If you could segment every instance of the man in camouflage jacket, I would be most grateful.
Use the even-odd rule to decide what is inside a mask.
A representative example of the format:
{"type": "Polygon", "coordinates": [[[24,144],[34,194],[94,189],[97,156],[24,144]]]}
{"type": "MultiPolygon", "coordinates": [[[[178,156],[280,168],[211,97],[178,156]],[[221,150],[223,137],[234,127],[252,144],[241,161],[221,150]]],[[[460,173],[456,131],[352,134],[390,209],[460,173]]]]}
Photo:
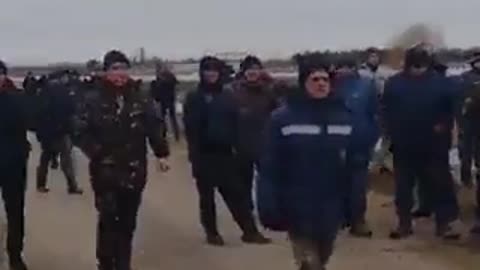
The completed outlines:
{"type": "Polygon", "coordinates": [[[169,169],[165,159],[169,154],[168,144],[165,137],[164,126],[160,111],[153,102],[136,89],[134,81],[128,77],[129,61],[122,52],[112,51],[105,56],[104,67],[106,72],[99,85],[99,89],[87,97],[84,111],[79,115],[78,120],[77,144],[90,159],[89,167],[92,187],[95,195],[95,204],[99,214],[97,238],[97,261],[99,270],[130,270],[133,234],[136,226],[136,218],[147,176],[147,139],[158,161],[158,165],[163,172],[169,169]]]}

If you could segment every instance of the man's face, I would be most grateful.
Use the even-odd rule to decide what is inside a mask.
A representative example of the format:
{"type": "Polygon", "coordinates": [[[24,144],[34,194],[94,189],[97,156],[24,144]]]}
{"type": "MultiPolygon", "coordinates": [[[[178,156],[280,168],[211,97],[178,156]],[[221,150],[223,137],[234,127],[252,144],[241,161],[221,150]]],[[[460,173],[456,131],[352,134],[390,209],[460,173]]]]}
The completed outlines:
{"type": "Polygon", "coordinates": [[[204,80],[209,84],[213,84],[217,83],[220,78],[220,72],[216,70],[204,70],[202,74],[204,80]]]}
{"type": "Polygon", "coordinates": [[[331,91],[330,78],[329,74],[325,71],[317,71],[312,73],[308,76],[308,77],[305,83],[306,92],[311,98],[318,99],[326,98],[330,93],[331,91]]]}
{"type": "Polygon", "coordinates": [[[106,78],[114,85],[118,87],[122,87],[126,85],[128,83],[129,79],[129,68],[127,64],[118,62],[111,65],[108,69],[105,74],[106,78]]]}
{"type": "Polygon", "coordinates": [[[424,64],[417,64],[410,67],[410,74],[414,76],[420,76],[424,74],[428,71],[428,65],[424,64]]]}
{"type": "Polygon", "coordinates": [[[256,82],[260,79],[262,71],[263,71],[262,68],[257,65],[254,65],[245,71],[244,76],[245,74],[245,79],[249,82],[256,82]]]}
{"type": "Polygon", "coordinates": [[[374,53],[370,54],[367,60],[367,63],[373,66],[378,66],[380,63],[380,58],[378,54],[377,53],[374,53]]]}
{"type": "Polygon", "coordinates": [[[106,72],[106,76],[107,75],[127,76],[129,75],[129,69],[127,64],[118,62],[119,63],[113,63],[106,72]]]}

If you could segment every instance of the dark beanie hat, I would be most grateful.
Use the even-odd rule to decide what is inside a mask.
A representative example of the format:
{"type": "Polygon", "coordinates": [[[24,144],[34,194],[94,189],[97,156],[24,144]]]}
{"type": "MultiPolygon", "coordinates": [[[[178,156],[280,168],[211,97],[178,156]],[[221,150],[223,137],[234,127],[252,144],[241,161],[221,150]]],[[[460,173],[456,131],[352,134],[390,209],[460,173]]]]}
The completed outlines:
{"type": "Polygon", "coordinates": [[[7,75],[8,73],[8,69],[6,65],[3,61],[0,60],[0,74],[3,75],[7,75]]]}
{"type": "Polygon", "coordinates": [[[243,72],[244,72],[254,66],[259,66],[257,67],[263,68],[263,65],[259,58],[255,56],[249,55],[241,62],[240,67],[240,71],[243,72]]]}
{"type": "Polygon", "coordinates": [[[380,54],[380,50],[378,48],[372,47],[368,47],[366,51],[367,55],[376,54],[380,54]]]}
{"type": "Polygon", "coordinates": [[[202,72],[206,70],[213,70],[221,72],[222,71],[224,66],[223,62],[219,59],[215,57],[211,56],[205,56],[205,57],[201,59],[199,67],[200,72],[202,72]]]}
{"type": "Polygon", "coordinates": [[[407,50],[405,57],[405,67],[420,66],[431,66],[432,64],[432,56],[427,50],[417,47],[407,50]]]}
{"type": "Polygon", "coordinates": [[[321,55],[314,54],[312,55],[301,56],[297,59],[298,69],[298,83],[302,88],[309,75],[317,71],[322,71],[329,72],[330,65],[328,61],[321,55]]]}
{"type": "Polygon", "coordinates": [[[113,51],[109,51],[104,57],[103,63],[104,65],[104,70],[108,70],[114,63],[123,63],[130,67],[130,62],[126,56],[125,54],[120,51],[116,50],[111,50],[113,51]]]}

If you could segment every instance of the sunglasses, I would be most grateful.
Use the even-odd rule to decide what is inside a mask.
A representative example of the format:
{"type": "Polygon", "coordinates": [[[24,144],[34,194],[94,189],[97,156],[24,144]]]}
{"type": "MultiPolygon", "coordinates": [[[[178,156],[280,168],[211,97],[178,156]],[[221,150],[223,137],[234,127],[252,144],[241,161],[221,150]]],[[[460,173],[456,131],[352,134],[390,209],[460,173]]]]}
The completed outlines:
{"type": "Polygon", "coordinates": [[[321,81],[326,82],[330,82],[330,78],[325,76],[315,76],[317,77],[313,77],[310,79],[314,82],[319,82],[321,81]]]}

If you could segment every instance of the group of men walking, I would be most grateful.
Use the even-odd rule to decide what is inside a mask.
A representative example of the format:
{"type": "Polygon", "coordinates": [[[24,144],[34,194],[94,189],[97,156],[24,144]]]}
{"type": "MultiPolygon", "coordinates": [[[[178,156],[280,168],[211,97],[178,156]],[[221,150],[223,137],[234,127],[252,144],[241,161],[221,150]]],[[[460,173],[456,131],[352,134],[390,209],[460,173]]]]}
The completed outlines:
{"type": "MultiPolygon", "coordinates": [[[[272,241],[262,234],[256,223],[254,209],[258,209],[260,223],[267,229],[288,232],[296,260],[301,270],[324,270],[333,249],[333,244],[340,228],[348,228],[352,236],[369,238],[373,233],[366,219],[369,170],[373,164],[382,167],[384,154],[391,151],[394,158],[395,196],[398,224],[389,235],[393,239],[403,239],[413,234],[413,217],[435,214],[436,234],[446,240],[458,239],[461,233],[457,228],[459,209],[449,165],[449,153],[454,122],[459,126],[463,184],[472,187],[471,166],[472,155],[478,156],[477,139],[479,135],[474,123],[480,111],[480,89],[476,87],[480,79],[480,56],[472,59],[472,70],[460,78],[448,78],[438,70],[434,55],[423,46],[416,46],[406,52],[404,69],[390,78],[380,75],[380,51],[368,49],[365,64],[358,69],[356,59],[337,59],[333,64],[319,55],[306,55],[298,60],[298,86],[280,96],[273,79],[267,74],[260,59],[251,55],[244,59],[233,81],[222,60],[209,56],[200,61],[198,86],[187,94],[183,106],[183,120],[190,161],[198,192],[200,220],[208,244],[216,246],[226,245],[217,225],[215,191],[219,192],[243,234],[241,240],[248,244],[267,244],[272,241]],[[430,207],[412,211],[415,203],[414,189],[417,185],[421,191],[419,201],[427,201],[430,207]],[[381,136],[383,149],[375,156],[373,150],[381,136]],[[252,197],[256,179],[256,203],[252,197]]],[[[180,131],[176,116],[176,78],[169,70],[160,69],[148,92],[129,76],[130,61],[119,50],[105,54],[102,73],[82,83],[75,73],[63,71],[40,81],[28,76],[24,84],[25,92],[18,91],[7,76],[7,66],[0,64],[0,144],[2,151],[0,158],[1,187],[8,221],[8,250],[11,268],[15,270],[28,269],[22,257],[24,230],[24,206],[26,183],[26,168],[30,147],[26,136],[27,130],[35,131],[43,150],[37,172],[37,191],[44,193],[49,191],[46,180],[49,166],[56,167],[57,157],[67,180],[67,191],[71,194],[82,194],[83,190],[77,185],[72,158],[72,146],[77,146],[90,159],[89,172],[98,215],[97,236],[97,261],[99,270],[130,270],[133,239],[137,216],[147,179],[147,143],[152,150],[160,171],[167,172],[169,151],[165,118],[169,115],[174,139],[180,140],[180,131]]],[[[471,233],[480,232],[480,212],[477,223],[471,233]]]]}

